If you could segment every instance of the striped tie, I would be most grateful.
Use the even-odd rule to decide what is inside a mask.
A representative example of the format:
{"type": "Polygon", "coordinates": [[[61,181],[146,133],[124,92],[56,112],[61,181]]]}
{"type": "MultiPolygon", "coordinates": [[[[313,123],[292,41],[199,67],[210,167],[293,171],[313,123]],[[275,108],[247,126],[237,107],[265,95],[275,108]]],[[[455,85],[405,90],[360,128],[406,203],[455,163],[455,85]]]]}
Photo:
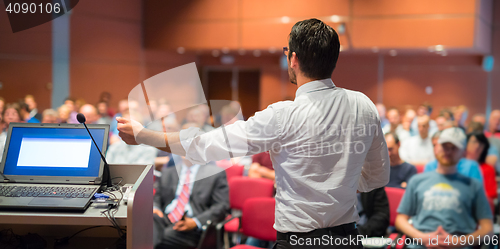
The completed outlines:
{"type": "Polygon", "coordinates": [[[190,194],[189,189],[190,180],[189,182],[190,172],[189,168],[186,173],[186,175],[182,190],[180,195],[177,200],[177,204],[174,210],[168,214],[168,216],[169,220],[173,223],[175,223],[181,219],[184,213],[185,205],[188,203],[190,194]]]}

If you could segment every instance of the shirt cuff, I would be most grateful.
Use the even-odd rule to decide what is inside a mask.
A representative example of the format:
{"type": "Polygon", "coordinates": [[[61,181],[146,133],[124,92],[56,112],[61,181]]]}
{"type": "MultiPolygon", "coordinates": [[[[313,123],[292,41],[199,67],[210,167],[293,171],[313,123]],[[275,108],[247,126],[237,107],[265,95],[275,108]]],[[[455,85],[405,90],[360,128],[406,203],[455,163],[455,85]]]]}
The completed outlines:
{"type": "Polygon", "coordinates": [[[202,227],[200,221],[195,217],[191,218],[194,220],[197,225],[199,231],[202,227]]]}
{"type": "Polygon", "coordinates": [[[200,129],[196,127],[189,127],[191,128],[181,130],[179,133],[179,137],[181,144],[183,148],[186,152],[186,156],[188,153],[188,149],[196,136],[199,135],[200,129]]]}

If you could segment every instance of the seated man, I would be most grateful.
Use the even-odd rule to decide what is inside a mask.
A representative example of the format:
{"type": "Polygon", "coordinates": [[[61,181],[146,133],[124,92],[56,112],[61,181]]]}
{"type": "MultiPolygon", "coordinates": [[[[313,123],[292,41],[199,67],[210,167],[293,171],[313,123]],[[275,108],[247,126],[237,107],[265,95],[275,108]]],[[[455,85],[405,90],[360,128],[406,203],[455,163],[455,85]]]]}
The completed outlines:
{"type": "Polygon", "coordinates": [[[430,161],[434,159],[434,157],[431,138],[429,134],[429,124],[430,118],[426,115],[422,115],[424,116],[417,117],[417,121],[419,134],[411,137],[403,141],[399,151],[400,157],[405,161],[411,164],[416,165],[424,165],[430,161]]]}
{"type": "Polygon", "coordinates": [[[479,181],[462,175],[457,172],[457,163],[462,156],[466,145],[466,136],[460,128],[448,128],[442,132],[434,149],[438,164],[437,170],[416,175],[409,181],[408,186],[397,210],[398,214],[396,218],[396,228],[408,236],[420,241],[415,245],[409,246],[409,248],[424,248],[429,245],[430,241],[444,247],[452,245],[452,235],[463,235],[467,238],[470,234],[475,238],[474,243],[478,243],[478,237],[483,238],[492,231],[492,215],[483,186],[479,181]],[[412,224],[408,223],[411,216],[412,224]],[[450,244],[445,243],[447,238],[450,244]]]}
{"type": "Polygon", "coordinates": [[[385,186],[389,187],[406,188],[408,180],[414,175],[417,174],[417,169],[412,165],[403,161],[399,155],[400,142],[398,136],[394,133],[386,133],[385,137],[388,149],[390,160],[391,169],[390,170],[390,178],[389,183],[385,186]]]}
{"type": "Polygon", "coordinates": [[[229,204],[228,187],[225,172],[214,164],[202,165],[194,165],[183,158],[181,165],[174,167],[163,168],[161,178],[154,199],[154,225],[153,236],[154,248],[158,249],[163,248],[195,248],[199,242],[201,234],[201,228],[209,219],[214,223],[222,221],[228,212],[229,208],[229,204]]]}
{"type": "Polygon", "coordinates": [[[358,193],[358,200],[357,209],[360,219],[357,223],[357,227],[359,231],[360,235],[371,237],[381,237],[386,235],[387,229],[389,225],[389,219],[390,215],[388,199],[384,187],[376,189],[369,192],[358,193]]]}

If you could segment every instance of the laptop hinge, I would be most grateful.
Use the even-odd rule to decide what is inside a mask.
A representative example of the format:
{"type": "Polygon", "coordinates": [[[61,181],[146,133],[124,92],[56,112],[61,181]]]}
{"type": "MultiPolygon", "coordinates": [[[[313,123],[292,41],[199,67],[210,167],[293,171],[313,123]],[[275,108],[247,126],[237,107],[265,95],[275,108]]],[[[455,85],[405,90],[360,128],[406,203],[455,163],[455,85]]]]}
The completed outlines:
{"type": "Polygon", "coordinates": [[[89,181],[90,186],[91,185],[94,185],[95,183],[95,181],[89,181]]]}
{"type": "Polygon", "coordinates": [[[4,179],[3,182],[10,182],[10,180],[8,179],[4,179]]]}

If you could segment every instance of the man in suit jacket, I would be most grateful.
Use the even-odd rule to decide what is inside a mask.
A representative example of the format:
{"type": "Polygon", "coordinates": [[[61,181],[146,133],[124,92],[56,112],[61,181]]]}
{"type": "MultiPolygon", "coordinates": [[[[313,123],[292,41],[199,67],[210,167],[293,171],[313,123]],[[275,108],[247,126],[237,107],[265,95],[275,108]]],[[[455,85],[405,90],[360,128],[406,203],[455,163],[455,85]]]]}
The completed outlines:
{"type": "Polygon", "coordinates": [[[389,220],[390,214],[388,201],[386,193],[384,187],[364,193],[359,193],[358,204],[358,208],[360,219],[358,222],[358,229],[360,234],[364,236],[373,237],[380,237],[386,235],[389,224],[389,220]],[[361,210],[359,206],[359,205],[361,205],[361,210]]]}
{"type": "Polygon", "coordinates": [[[201,234],[201,226],[207,223],[207,221],[218,222],[223,220],[228,212],[229,206],[228,186],[225,172],[213,164],[201,165],[192,165],[188,160],[183,160],[182,166],[163,168],[162,175],[154,199],[154,239],[154,245],[156,249],[165,248],[195,248],[199,241],[201,234]],[[185,219],[181,219],[185,212],[185,219]]]}

